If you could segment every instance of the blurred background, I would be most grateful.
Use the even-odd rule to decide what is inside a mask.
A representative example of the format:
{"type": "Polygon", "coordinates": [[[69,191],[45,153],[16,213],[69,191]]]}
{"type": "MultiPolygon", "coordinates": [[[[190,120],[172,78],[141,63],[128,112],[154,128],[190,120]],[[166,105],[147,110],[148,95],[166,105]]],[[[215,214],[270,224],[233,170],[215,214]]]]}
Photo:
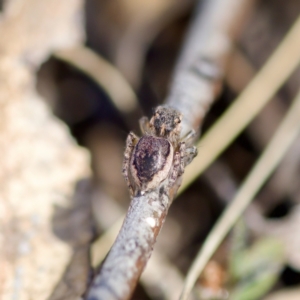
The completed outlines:
{"type": "MultiPolygon", "coordinates": [[[[186,30],[195,8],[195,1],[184,1],[86,0],[84,6],[86,38],[86,46],[115,67],[133,89],[139,101],[124,113],[115,106],[106,91],[87,73],[55,56],[42,65],[38,72],[37,88],[47,101],[56,116],[68,125],[77,142],[91,151],[95,190],[92,201],[96,235],[102,234],[129,206],[129,195],[120,171],[126,136],[131,129],[139,135],[138,120],[142,115],[150,116],[153,108],[162,103],[167,94],[172,73],[186,30]]],[[[162,254],[174,268],[185,274],[208,232],[268,142],[286,111],[299,85],[299,70],[252,123],[206,172],[191,185],[171,206],[167,220],[160,235],[155,250],[162,254]]],[[[230,59],[222,93],[206,117],[203,128],[204,132],[218,118],[261,67],[282,39],[300,12],[300,1],[262,0],[255,3],[230,59]]],[[[236,243],[243,243],[250,253],[250,247],[267,236],[274,236],[279,239],[289,236],[290,241],[296,243],[300,219],[295,216],[299,203],[299,167],[300,139],[295,147],[285,160],[280,169],[258,195],[246,221],[237,230],[242,237],[236,243]]],[[[228,299],[227,291],[244,288],[247,292],[253,284],[256,290],[262,284],[265,274],[260,277],[261,268],[268,268],[262,264],[248,274],[239,274],[238,279],[229,273],[230,257],[235,240],[231,236],[222,245],[208,267],[207,274],[197,283],[213,294],[203,295],[204,299],[228,299]]],[[[287,288],[299,289],[293,298],[288,298],[287,294],[277,299],[300,299],[300,244],[290,251],[293,258],[281,263],[279,268],[272,268],[273,284],[261,289],[267,293],[268,289],[279,290],[287,288]]],[[[154,287],[151,292],[140,285],[132,299],[164,299],[154,287]]],[[[263,291],[259,296],[236,295],[234,299],[264,299],[263,291]]],[[[245,257],[250,260],[251,256],[249,252],[245,257]]],[[[98,68],[96,72],[106,72],[98,68]]]]}
{"type": "MultiPolygon", "coordinates": [[[[167,95],[172,73],[189,23],[194,13],[196,1],[164,0],[85,0],[84,7],[85,48],[73,53],[54,53],[36,72],[36,89],[56,117],[66,124],[79,145],[90,151],[93,177],[86,205],[90,205],[93,218],[88,218],[88,246],[109,229],[126,211],[130,201],[129,194],[121,173],[121,169],[126,137],[131,130],[140,135],[138,120],[143,115],[150,116],[153,108],[162,103],[167,95]],[[122,94],[128,98],[122,102],[122,94]]],[[[195,299],[278,300],[300,300],[300,193],[299,184],[300,162],[300,139],[299,137],[276,172],[263,188],[233,231],[222,244],[197,282],[195,299]]],[[[173,203],[157,243],[153,256],[157,254],[163,263],[158,263],[150,275],[144,277],[138,286],[132,299],[141,300],[171,299],[171,291],[177,289],[208,233],[224,208],[229,203],[246,176],[269,141],[286,112],[299,86],[300,74],[298,69],[269,104],[264,108],[251,124],[209,168],[182,194],[173,203]],[[160,281],[152,280],[161,277],[160,281]]],[[[300,13],[300,2],[296,0],[257,0],[253,5],[228,62],[222,92],[205,118],[202,130],[204,133],[216,121],[255,75],[281,41],[300,13]]],[[[64,241],[70,238],[67,231],[57,233],[64,241]]],[[[89,269],[86,283],[92,278],[93,271],[89,269]]],[[[52,299],[70,299],[66,296],[60,298],[52,295],[52,299]]]]}

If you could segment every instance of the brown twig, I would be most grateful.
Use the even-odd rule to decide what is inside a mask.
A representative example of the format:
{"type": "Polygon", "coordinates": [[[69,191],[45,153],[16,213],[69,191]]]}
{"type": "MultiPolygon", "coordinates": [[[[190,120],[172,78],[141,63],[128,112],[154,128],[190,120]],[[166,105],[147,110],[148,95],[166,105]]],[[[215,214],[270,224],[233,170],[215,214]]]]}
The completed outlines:
{"type": "Polygon", "coordinates": [[[211,1],[205,1],[200,4],[198,8],[193,22],[188,34],[174,74],[169,95],[166,100],[166,103],[180,111],[184,115],[183,129],[182,133],[183,135],[193,127],[196,131],[201,125],[206,114],[211,105],[215,100],[221,90],[222,80],[230,52],[231,52],[233,41],[237,35],[244,17],[247,12],[248,14],[253,1],[247,0],[240,1],[236,0],[215,0],[211,1]]]}
{"type": "Polygon", "coordinates": [[[161,195],[155,190],[143,196],[133,197],[131,204],[120,232],[103,265],[100,273],[95,279],[89,292],[87,299],[128,299],[135,287],[138,279],[150,256],[158,234],[165,219],[170,203],[168,195],[161,195]]]}
{"type": "MultiPolygon", "coordinates": [[[[231,47],[231,40],[233,36],[234,29],[240,27],[236,24],[248,7],[249,0],[229,0],[225,1],[215,0],[205,1],[205,6],[199,8],[196,12],[194,20],[189,32],[187,41],[177,66],[169,97],[166,99],[166,104],[175,108],[184,115],[182,135],[192,129],[196,130],[201,124],[205,114],[211,104],[218,94],[220,88],[226,60],[231,47]],[[226,7],[222,9],[220,5],[226,7]]],[[[86,297],[90,300],[129,299],[153,249],[157,236],[165,219],[170,205],[180,184],[178,179],[176,186],[171,189],[157,189],[132,198],[131,204],[120,232],[105,261],[99,273],[95,278],[86,297]]]]}
{"type": "MultiPolygon", "coordinates": [[[[155,298],[159,297],[163,299],[176,299],[179,297],[183,284],[183,277],[179,270],[175,266],[166,256],[161,249],[156,249],[156,251],[152,254],[151,259],[148,263],[147,266],[140,279],[141,284],[149,296],[153,296],[155,298]]],[[[103,216],[107,212],[98,208],[97,212],[99,219],[97,226],[103,230],[106,230],[104,234],[100,236],[97,240],[93,242],[91,249],[91,257],[92,265],[95,269],[101,264],[115,240],[122,225],[123,218],[112,226],[110,228],[106,222],[101,222],[104,217],[103,216]]],[[[102,196],[101,201],[109,201],[110,211],[113,211],[113,215],[119,215],[122,208],[117,204],[115,200],[109,197],[98,191],[97,194],[97,198],[102,196]]]]}

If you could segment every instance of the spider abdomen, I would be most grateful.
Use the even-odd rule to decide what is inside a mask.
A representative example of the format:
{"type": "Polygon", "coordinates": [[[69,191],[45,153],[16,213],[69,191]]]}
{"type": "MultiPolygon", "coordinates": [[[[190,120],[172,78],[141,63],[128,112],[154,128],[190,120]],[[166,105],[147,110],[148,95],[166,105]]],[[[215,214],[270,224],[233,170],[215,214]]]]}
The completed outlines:
{"type": "Polygon", "coordinates": [[[167,177],[170,171],[172,165],[173,157],[173,148],[171,144],[168,140],[164,138],[160,138],[152,136],[143,136],[139,141],[135,147],[132,154],[130,166],[130,172],[136,183],[141,189],[143,193],[144,192],[150,189],[154,188],[167,177]]]}

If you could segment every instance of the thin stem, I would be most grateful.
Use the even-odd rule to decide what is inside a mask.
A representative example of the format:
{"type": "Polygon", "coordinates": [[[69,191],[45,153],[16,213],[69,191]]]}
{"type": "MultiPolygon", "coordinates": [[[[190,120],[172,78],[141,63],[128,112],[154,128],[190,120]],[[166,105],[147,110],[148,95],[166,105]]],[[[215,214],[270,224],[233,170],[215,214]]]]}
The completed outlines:
{"type": "Polygon", "coordinates": [[[175,70],[169,94],[166,100],[166,104],[170,105],[182,112],[183,116],[183,128],[182,135],[186,134],[192,127],[196,131],[202,124],[204,118],[211,105],[215,101],[221,90],[222,82],[229,56],[235,39],[240,30],[245,19],[245,15],[249,13],[253,0],[211,0],[207,1],[200,1],[195,13],[195,17],[191,25],[175,70]]]}
{"type": "Polygon", "coordinates": [[[224,238],[252,200],[262,186],[273,172],[278,165],[289,148],[297,137],[300,131],[300,90],[294,102],[268,146],[242,185],[232,202],[220,218],[208,236],[189,271],[187,276],[180,300],[186,300],[192,289],[197,279],[200,275],[208,261],[211,257],[224,238]]]}
{"type": "MultiPolygon", "coordinates": [[[[218,94],[224,72],[223,68],[231,47],[234,28],[241,26],[236,22],[241,20],[241,16],[248,7],[249,0],[206,0],[203,8],[196,11],[194,21],[188,34],[188,38],[182,55],[178,62],[170,94],[165,104],[176,108],[183,116],[183,128],[182,135],[191,130],[199,127],[208,108],[218,94]],[[226,46],[219,51],[220,44],[214,41],[226,39],[226,46]],[[189,51],[193,52],[193,61],[187,60],[189,51]],[[203,47],[198,48],[198,44],[207,45],[209,48],[203,47]],[[201,95],[207,95],[204,99],[201,95]],[[220,9],[221,3],[224,8],[220,9]],[[207,22],[210,28],[206,27],[207,22]],[[204,18],[204,22],[199,20],[204,18]]],[[[166,217],[170,205],[181,183],[179,178],[176,186],[171,190],[167,188],[163,190],[159,188],[144,195],[132,198],[131,204],[120,232],[105,261],[99,273],[95,278],[87,295],[87,299],[92,300],[129,299],[140,276],[151,254],[158,234],[166,217]]]]}
{"type": "Polygon", "coordinates": [[[123,115],[128,125],[132,125],[132,112],[139,110],[139,104],[134,91],[120,72],[115,67],[92,50],[84,46],[78,46],[73,48],[56,51],[54,54],[55,57],[70,64],[88,76],[106,92],[112,103],[123,115]]]}
{"type": "Polygon", "coordinates": [[[276,50],[257,75],[234,102],[230,107],[213,126],[202,138],[197,145],[199,151],[198,155],[194,160],[192,164],[187,167],[179,193],[181,193],[197,178],[244,129],[270,100],[299,64],[300,58],[300,17],[276,50]]]}

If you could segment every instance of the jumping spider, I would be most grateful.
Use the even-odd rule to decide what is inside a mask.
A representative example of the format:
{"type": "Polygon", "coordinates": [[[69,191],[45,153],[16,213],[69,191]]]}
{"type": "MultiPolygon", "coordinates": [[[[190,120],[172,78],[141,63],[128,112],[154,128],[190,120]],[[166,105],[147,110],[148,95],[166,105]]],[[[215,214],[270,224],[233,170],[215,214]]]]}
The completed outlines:
{"type": "Polygon", "coordinates": [[[185,166],[188,165],[197,154],[197,148],[190,145],[195,135],[194,131],[189,132],[181,141],[180,136],[182,115],[177,111],[169,107],[160,106],[156,108],[150,122],[147,117],[143,117],[140,121],[140,125],[143,135],[140,139],[131,131],[127,138],[123,164],[123,175],[130,191],[131,195],[143,194],[158,187],[168,176],[168,185],[172,188],[177,178],[183,174],[185,166]]]}

